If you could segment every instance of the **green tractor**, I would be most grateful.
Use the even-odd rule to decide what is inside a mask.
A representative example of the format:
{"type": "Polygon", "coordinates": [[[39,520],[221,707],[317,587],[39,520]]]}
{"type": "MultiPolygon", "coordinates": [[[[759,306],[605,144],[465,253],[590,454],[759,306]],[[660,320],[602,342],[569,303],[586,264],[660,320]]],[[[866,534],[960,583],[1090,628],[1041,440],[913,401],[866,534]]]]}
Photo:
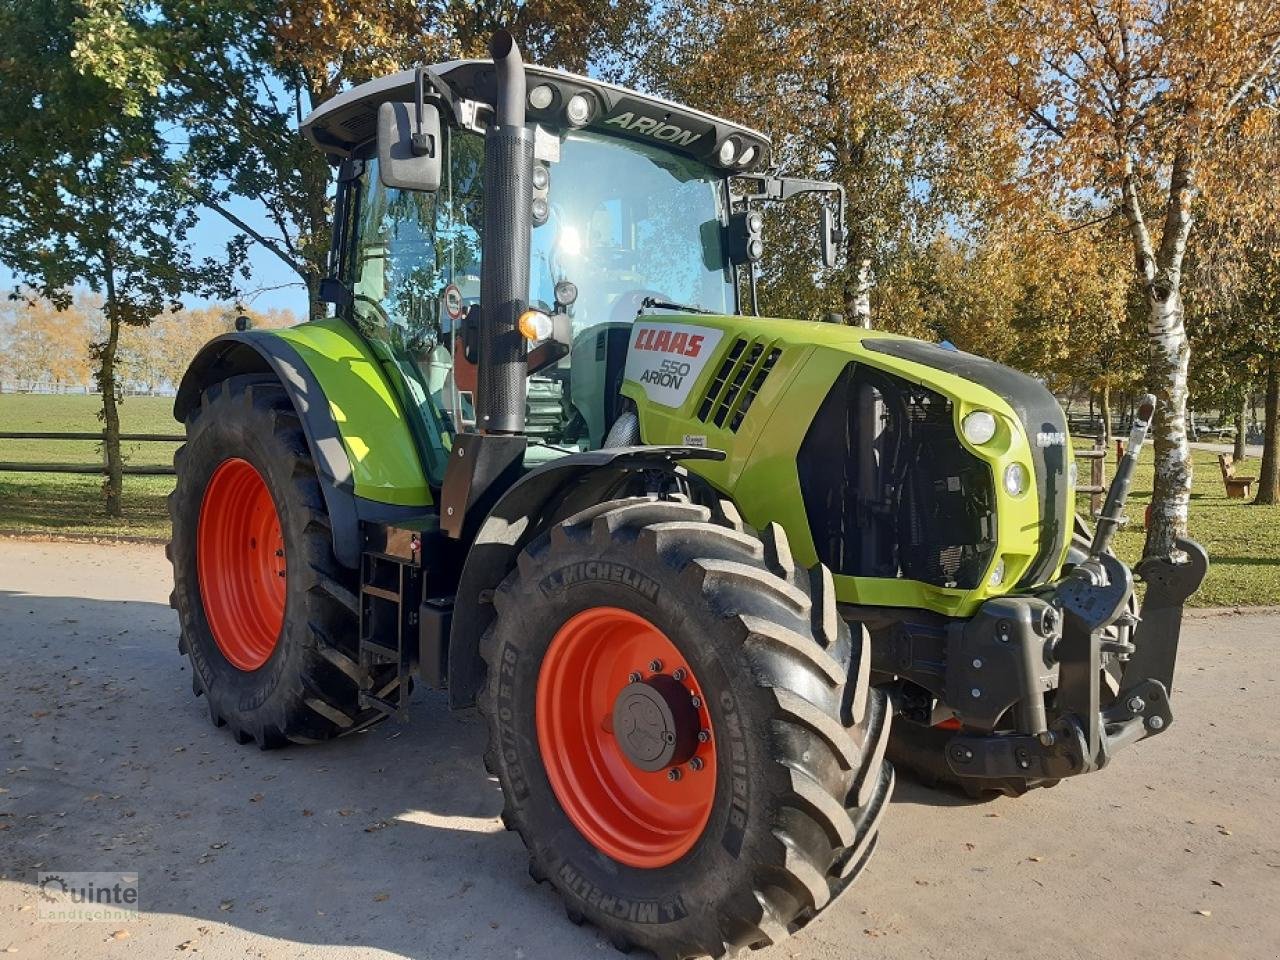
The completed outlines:
{"type": "Polygon", "coordinates": [[[188,438],[177,454],[171,553],[183,651],[214,723],[263,748],[327,740],[405,713],[413,683],[445,688],[453,708],[478,707],[490,731],[484,762],[504,792],[503,822],[527,844],[532,875],[560,891],[572,921],[591,920],[621,948],[644,947],[665,958],[709,955],[776,942],[809,921],[854,880],[871,856],[898,765],[975,793],[1017,793],[1102,767],[1120,746],[1164,731],[1183,604],[1205,574],[1204,550],[1185,541],[1188,562],[1140,564],[1146,603],[1138,614],[1131,571],[1107,550],[1152,409],[1145,405],[1095,535],[1075,519],[1072,451],[1062,410],[1040,382],[980,358],[911,339],[836,324],[758,318],[752,291],[762,247],[760,205],[808,192],[822,200],[821,247],[830,260],[845,228],[840,188],[771,172],[769,139],[752,130],[648,95],[524,63],[509,33],[492,40],[491,59],[422,67],[366,83],[320,106],[302,126],[338,171],[330,276],[321,288],[335,315],[285,330],[236,332],[209,342],[183,378],[174,408],[188,438]]]}

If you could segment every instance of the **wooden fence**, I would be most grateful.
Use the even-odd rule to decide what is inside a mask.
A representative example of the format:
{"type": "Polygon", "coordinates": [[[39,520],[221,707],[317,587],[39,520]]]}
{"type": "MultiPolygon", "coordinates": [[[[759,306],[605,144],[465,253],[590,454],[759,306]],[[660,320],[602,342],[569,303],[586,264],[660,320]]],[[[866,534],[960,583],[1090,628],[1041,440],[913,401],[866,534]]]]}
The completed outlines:
{"type": "MultiPolygon", "coordinates": [[[[102,462],[95,464],[78,464],[0,461],[0,472],[87,474],[105,475],[107,471],[105,443],[105,435],[101,432],[65,432],[61,433],[6,431],[0,433],[0,440],[87,441],[93,441],[104,444],[102,462]]],[[[121,468],[124,475],[147,476],[175,475],[172,465],[148,465],[138,466],[126,464],[121,468]]],[[[137,433],[119,435],[120,442],[159,442],[182,443],[186,438],[182,435],[137,433]]]]}

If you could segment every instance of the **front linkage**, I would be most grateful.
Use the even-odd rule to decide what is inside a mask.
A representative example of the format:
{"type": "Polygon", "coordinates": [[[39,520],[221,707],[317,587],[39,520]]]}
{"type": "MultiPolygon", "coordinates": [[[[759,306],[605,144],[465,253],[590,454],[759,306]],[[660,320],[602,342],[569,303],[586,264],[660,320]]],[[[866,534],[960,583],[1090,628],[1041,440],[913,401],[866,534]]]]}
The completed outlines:
{"type": "Polygon", "coordinates": [[[952,774],[971,784],[1045,783],[1103,768],[1117,749],[1168,729],[1173,719],[1169,701],[1184,604],[1204,579],[1208,562],[1204,548],[1191,540],[1179,540],[1176,547],[1187,556],[1184,562],[1149,558],[1139,563],[1136,573],[1148,585],[1141,611],[1135,613],[1133,573],[1107,550],[1123,511],[1136,461],[1145,442],[1155,403],[1150,396],[1139,408],[1127,452],[1117,470],[1086,557],[1072,567],[1062,579],[1030,595],[999,598],[985,603],[971,620],[931,631],[899,630],[876,668],[891,670],[925,688],[952,710],[962,729],[945,743],[945,760],[952,774]]]}

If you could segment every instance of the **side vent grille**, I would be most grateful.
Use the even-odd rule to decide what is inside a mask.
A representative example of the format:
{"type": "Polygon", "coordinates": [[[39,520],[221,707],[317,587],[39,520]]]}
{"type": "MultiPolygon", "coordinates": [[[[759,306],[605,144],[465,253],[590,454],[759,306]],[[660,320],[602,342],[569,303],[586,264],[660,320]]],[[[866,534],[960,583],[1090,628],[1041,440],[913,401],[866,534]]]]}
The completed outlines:
{"type": "Polygon", "coordinates": [[[703,422],[712,422],[716,426],[736,433],[780,356],[781,350],[762,341],[750,341],[740,337],[734,342],[711,382],[696,416],[703,422]]]}

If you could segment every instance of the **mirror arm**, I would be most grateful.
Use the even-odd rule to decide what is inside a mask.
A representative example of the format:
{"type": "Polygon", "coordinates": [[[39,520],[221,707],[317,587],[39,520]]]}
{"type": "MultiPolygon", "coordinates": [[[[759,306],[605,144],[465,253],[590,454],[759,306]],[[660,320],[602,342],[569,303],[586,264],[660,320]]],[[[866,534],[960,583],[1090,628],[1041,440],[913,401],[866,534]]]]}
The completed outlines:
{"type": "MultiPolygon", "coordinates": [[[[415,67],[415,102],[416,120],[418,131],[424,127],[425,84],[424,80],[426,71],[424,66],[420,64],[415,67]]],[[[411,138],[411,145],[413,153],[417,156],[424,156],[433,157],[435,153],[435,137],[416,131],[411,138]]]]}
{"type": "Polygon", "coordinates": [[[748,201],[781,201],[805,193],[838,194],[837,218],[834,241],[843,242],[846,218],[846,192],[842,185],[834,182],[779,176],[767,176],[756,178],[742,178],[756,180],[762,186],[758,192],[746,194],[740,199],[748,201]]]}

